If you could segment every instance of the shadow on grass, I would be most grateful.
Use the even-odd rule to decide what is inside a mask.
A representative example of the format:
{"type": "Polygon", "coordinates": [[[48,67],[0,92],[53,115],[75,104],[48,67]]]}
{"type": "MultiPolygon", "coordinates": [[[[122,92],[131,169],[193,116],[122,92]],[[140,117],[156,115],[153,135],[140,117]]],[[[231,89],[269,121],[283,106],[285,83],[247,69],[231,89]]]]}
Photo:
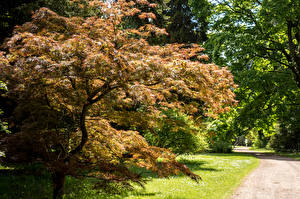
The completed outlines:
{"type": "Polygon", "coordinates": [[[0,198],[3,199],[29,199],[27,198],[34,199],[47,199],[51,197],[52,193],[51,187],[50,180],[47,176],[41,175],[43,176],[27,175],[21,173],[9,171],[10,172],[1,171],[0,178],[0,198]]]}
{"type": "MultiPolygon", "coordinates": [[[[0,199],[46,199],[51,198],[52,192],[51,180],[50,175],[31,175],[19,171],[9,170],[4,171],[0,170],[0,199]]],[[[93,183],[87,179],[83,181],[71,178],[67,178],[66,187],[65,189],[66,193],[65,199],[75,198],[87,198],[100,199],[104,198],[106,199],[111,198],[115,199],[124,197],[120,195],[113,195],[100,194],[96,191],[92,190],[93,183]]],[[[226,154],[216,153],[210,153],[208,154],[202,154],[204,157],[199,159],[192,156],[184,156],[184,155],[179,158],[179,162],[180,162],[188,166],[193,172],[202,171],[218,172],[220,170],[213,168],[209,167],[209,162],[204,160],[206,155],[218,157],[230,157],[234,156],[239,157],[247,157],[252,156],[251,154],[237,153],[230,153],[226,154]]],[[[143,177],[151,179],[152,178],[159,178],[156,174],[152,172],[142,168],[133,167],[132,170],[137,173],[141,173],[143,177]]],[[[147,192],[144,190],[137,190],[130,193],[137,196],[146,197],[152,197],[156,195],[160,195],[160,192],[147,192]]],[[[184,175],[180,175],[178,176],[172,176],[176,178],[184,175]]]]}
{"type": "Polygon", "coordinates": [[[244,151],[237,152],[231,153],[235,156],[254,156],[260,159],[269,159],[281,161],[300,161],[300,153],[279,153],[273,152],[255,151],[250,151],[252,150],[244,152],[244,151]]]}
{"type": "MultiPolygon", "coordinates": [[[[202,160],[194,159],[190,159],[182,157],[178,161],[184,164],[190,169],[193,171],[200,171],[198,170],[205,171],[219,171],[218,169],[207,167],[205,167],[205,164],[207,164],[207,162],[202,160]]],[[[141,168],[133,166],[132,166],[130,170],[141,175],[145,178],[159,178],[159,176],[155,173],[151,171],[144,169],[146,168],[141,168]]],[[[181,175],[176,175],[179,176],[183,176],[181,175]]]]}
{"type": "Polygon", "coordinates": [[[297,153],[292,153],[282,152],[277,153],[281,156],[292,158],[293,158],[298,161],[300,161],[300,153],[299,152],[297,153]]]}
{"type": "MultiPolygon", "coordinates": [[[[3,171],[0,170],[0,199],[52,199],[52,188],[51,179],[50,175],[29,175],[20,171],[7,170],[3,171]]],[[[124,198],[122,194],[107,194],[98,190],[93,189],[93,180],[89,179],[76,179],[71,177],[67,177],[65,187],[65,194],[64,199],[79,199],[83,198],[100,199],[120,199],[124,198]]]]}
{"type": "MultiPolygon", "coordinates": [[[[145,198],[155,196],[158,194],[163,194],[160,192],[153,192],[149,193],[148,191],[148,193],[142,190],[143,191],[137,191],[131,194],[133,196],[138,196],[147,197],[145,198]]],[[[185,197],[179,196],[169,195],[165,196],[167,195],[163,196],[164,199],[188,199],[185,197]]]]}
{"type": "Polygon", "coordinates": [[[237,152],[234,152],[230,153],[208,153],[207,155],[211,156],[224,157],[251,157],[255,154],[251,153],[245,153],[237,152]]]}
{"type": "Polygon", "coordinates": [[[178,161],[184,164],[193,171],[201,170],[202,171],[218,171],[218,169],[206,167],[203,166],[208,163],[205,161],[194,159],[196,160],[192,159],[188,159],[182,158],[178,161]]]}
{"type": "Polygon", "coordinates": [[[151,193],[144,191],[146,190],[140,190],[142,191],[138,191],[132,192],[132,195],[137,196],[154,196],[158,194],[161,194],[161,192],[151,192],[151,193]]]}

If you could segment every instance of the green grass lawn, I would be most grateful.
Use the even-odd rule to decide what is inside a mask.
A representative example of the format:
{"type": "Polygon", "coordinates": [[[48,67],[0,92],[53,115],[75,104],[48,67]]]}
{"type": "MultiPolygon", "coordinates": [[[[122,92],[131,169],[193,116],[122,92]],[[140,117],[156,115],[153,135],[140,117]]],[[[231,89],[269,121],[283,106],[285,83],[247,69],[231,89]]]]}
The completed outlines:
{"type": "Polygon", "coordinates": [[[298,152],[293,153],[289,152],[275,152],[275,150],[262,148],[250,148],[250,150],[257,151],[265,153],[271,153],[276,154],[282,156],[289,157],[297,160],[300,161],[300,153],[298,152]]]}
{"type": "Polygon", "coordinates": [[[178,158],[196,173],[200,175],[204,180],[198,184],[187,177],[183,176],[175,176],[168,179],[158,179],[154,178],[151,182],[146,185],[146,189],[141,189],[124,198],[127,199],[201,199],[217,199],[226,198],[231,195],[234,190],[240,183],[243,177],[245,176],[258,165],[258,160],[252,156],[241,154],[234,153],[230,154],[215,154],[187,155],[181,156],[178,158]]]}
{"type": "Polygon", "coordinates": [[[276,153],[282,156],[289,157],[297,160],[300,161],[300,153],[293,153],[279,152],[280,153],[276,153]]]}
{"type": "Polygon", "coordinates": [[[257,148],[251,147],[250,150],[255,151],[266,153],[275,153],[275,150],[271,149],[261,148],[257,148]]]}
{"type": "MultiPolygon", "coordinates": [[[[259,160],[252,156],[243,154],[234,153],[230,154],[210,154],[188,155],[182,155],[177,158],[184,163],[196,173],[200,175],[203,179],[199,184],[184,176],[173,176],[169,178],[157,178],[154,176],[148,175],[144,177],[151,179],[146,185],[144,189],[138,187],[135,191],[125,193],[117,195],[109,195],[92,189],[92,180],[79,180],[72,178],[67,178],[65,190],[66,194],[64,199],[131,199],[217,199],[226,198],[230,196],[235,188],[239,185],[243,177],[258,165],[259,160]]],[[[49,176],[45,175],[44,176],[6,175],[0,174],[0,198],[6,199],[29,198],[36,199],[47,198],[51,198],[51,185],[49,181],[49,176]]]]}

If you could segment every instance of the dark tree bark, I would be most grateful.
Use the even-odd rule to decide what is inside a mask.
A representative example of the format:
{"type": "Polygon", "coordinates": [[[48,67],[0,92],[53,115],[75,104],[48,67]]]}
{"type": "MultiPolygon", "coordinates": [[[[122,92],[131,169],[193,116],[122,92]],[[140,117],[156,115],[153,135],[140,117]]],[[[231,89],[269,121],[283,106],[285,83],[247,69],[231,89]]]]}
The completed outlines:
{"type": "Polygon", "coordinates": [[[59,171],[54,171],[54,173],[52,175],[53,191],[53,199],[62,199],[64,192],[64,186],[66,175],[65,171],[61,170],[59,171]]]}

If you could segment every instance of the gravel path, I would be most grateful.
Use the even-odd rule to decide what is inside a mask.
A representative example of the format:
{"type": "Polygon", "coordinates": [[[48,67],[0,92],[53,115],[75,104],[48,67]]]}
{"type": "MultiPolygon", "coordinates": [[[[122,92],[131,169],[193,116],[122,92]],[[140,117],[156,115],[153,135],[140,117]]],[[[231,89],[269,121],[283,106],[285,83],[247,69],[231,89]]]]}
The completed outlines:
{"type": "Polygon", "coordinates": [[[300,199],[300,161],[292,160],[294,159],[274,155],[257,152],[249,151],[246,147],[235,150],[238,152],[252,153],[260,159],[260,165],[245,179],[241,185],[231,197],[230,199],[300,199]]]}

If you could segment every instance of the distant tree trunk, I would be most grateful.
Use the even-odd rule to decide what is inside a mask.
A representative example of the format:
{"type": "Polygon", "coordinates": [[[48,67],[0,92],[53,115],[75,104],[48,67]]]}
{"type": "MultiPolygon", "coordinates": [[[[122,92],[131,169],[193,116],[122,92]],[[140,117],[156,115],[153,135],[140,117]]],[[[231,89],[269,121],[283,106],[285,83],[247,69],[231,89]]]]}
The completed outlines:
{"type": "Polygon", "coordinates": [[[52,175],[53,191],[53,199],[62,199],[62,197],[64,193],[64,186],[66,175],[67,174],[63,171],[55,171],[52,175]]]}

